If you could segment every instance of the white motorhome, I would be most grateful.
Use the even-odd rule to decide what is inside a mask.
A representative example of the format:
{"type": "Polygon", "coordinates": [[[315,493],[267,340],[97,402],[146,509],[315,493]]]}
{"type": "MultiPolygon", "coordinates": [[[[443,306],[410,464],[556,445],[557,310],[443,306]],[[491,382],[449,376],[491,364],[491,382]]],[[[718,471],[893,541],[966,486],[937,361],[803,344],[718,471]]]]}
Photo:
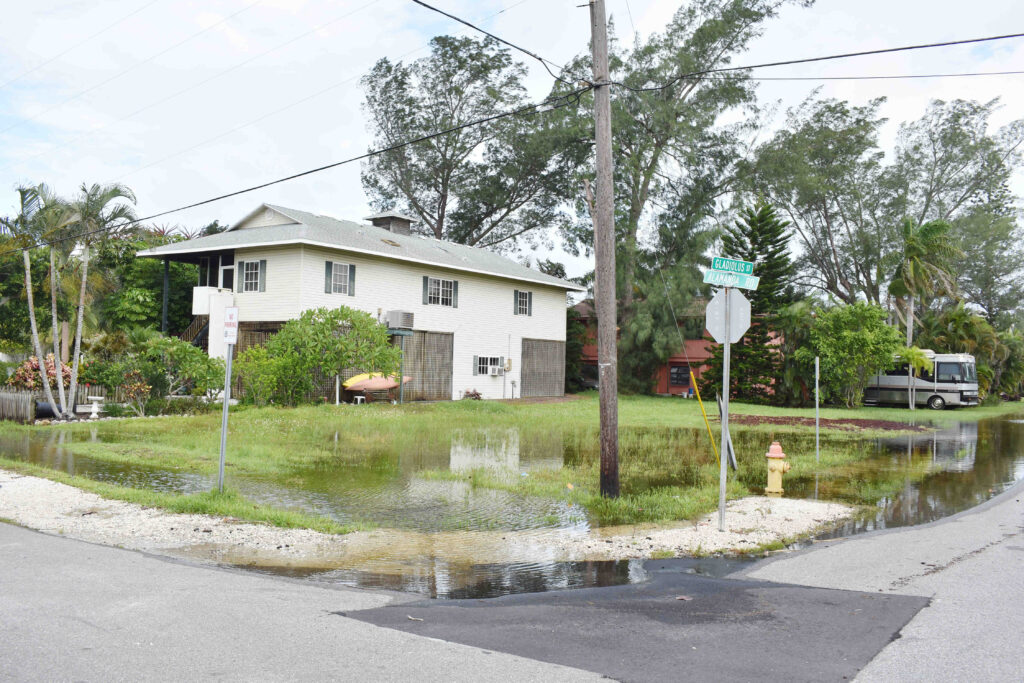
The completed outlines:
{"type": "Polygon", "coordinates": [[[978,387],[975,358],[968,354],[938,354],[930,350],[922,350],[933,363],[932,371],[922,371],[919,377],[908,378],[908,369],[905,363],[883,374],[875,375],[865,390],[864,401],[866,405],[892,404],[905,406],[909,404],[908,391],[913,390],[915,405],[925,405],[938,411],[948,406],[970,406],[979,404],[978,387]]]}

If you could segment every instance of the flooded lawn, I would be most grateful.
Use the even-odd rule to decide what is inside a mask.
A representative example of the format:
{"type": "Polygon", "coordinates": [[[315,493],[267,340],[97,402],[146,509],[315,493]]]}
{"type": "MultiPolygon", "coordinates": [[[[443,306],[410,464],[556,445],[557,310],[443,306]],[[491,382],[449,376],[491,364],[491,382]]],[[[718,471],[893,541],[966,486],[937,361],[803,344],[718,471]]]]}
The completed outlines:
{"type": "MultiPolygon", "coordinates": [[[[249,500],[351,524],[378,528],[327,566],[278,566],[251,556],[223,554],[223,562],[318,581],[416,592],[443,598],[483,597],[510,593],[633,582],[645,579],[641,562],[559,562],[543,542],[550,535],[584,534],[599,522],[579,504],[526,492],[517,483],[558,473],[584,459],[578,433],[526,427],[457,428],[441,439],[404,434],[400,440],[335,431],[317,435],[316,443],[293,440],[293,461],[284,471],[239,473],[228,468],[228,485],[249,500]]],[[[966,509],[996,495],[1024,475],[1024,419],[1006,417],[959,423],[929,431],[876,439],[842,440],[841,447],[858,449],[862,457],[807,475],[796,468],[785,484],[787,496],[874,505],[873,511],[836,532],[842,535],[879,528],[927,522],[966,509]]],[[[140,449],[140,435],[113,421],[82,430],[50,429],[0,434],[0,455],[119,486],[185,494],[207,491],[215,485],[214,475],[181,466],[161,466],[158,445],[143,464],[90,455],[91,447],[119,445],[140,449]]],[[[664,454],[632,478],[630,494],[698,484],[715,468],[681,461],[707,438],[698,429],[625,430],[623,460],[644,449],[664,454]]],[[[738,481],[752,490],[763,485],[763,454],[767,440],[764,433],[737,432],[735,437],[741,458],[738,481]]],[[[813,453],[813,435],[786,435],[784,449],[813,453]]],[[[715,574],[723,561],[692,559],[692,571],[715,574]]]]}

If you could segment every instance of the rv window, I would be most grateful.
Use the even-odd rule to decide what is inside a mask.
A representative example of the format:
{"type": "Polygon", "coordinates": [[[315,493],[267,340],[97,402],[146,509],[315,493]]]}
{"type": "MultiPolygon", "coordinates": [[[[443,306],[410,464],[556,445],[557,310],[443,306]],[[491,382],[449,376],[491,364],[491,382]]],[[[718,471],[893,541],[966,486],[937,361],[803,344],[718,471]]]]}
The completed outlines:
{"type": "Polygon", "coordinates": [[[977,382],[976,368],[973,363],[964,363],[962,365],[964,381],[967,382],[977,382]]]}
{"type": "Polygon", "coordinates": [[[888,370],[885,374],[888,376],[898,376],[907,377],[907,366],[903,365],[898,367],[894,369],[888,370]]]}
{"type": "Polygon", "coordinates": [[[937,382],[962,382],[961,367],[959,363],[951,363],[941,362],[937,364],[937,382]]]}

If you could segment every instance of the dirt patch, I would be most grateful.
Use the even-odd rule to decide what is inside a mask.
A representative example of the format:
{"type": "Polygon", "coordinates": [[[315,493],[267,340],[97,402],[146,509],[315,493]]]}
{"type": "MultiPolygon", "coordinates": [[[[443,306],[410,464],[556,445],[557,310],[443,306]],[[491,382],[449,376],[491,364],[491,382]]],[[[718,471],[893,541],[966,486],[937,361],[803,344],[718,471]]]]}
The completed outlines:
{"type": "MultiPolygon", "coordinates": [[[[927,426],[910,424],[893,421],[852,418],[840,419],[829,419],[821,418],[820,422],[821,428],[845,431],[860,431],[865,430],[925,432],[932,428],[927,426]]],[[[730,414],[730,422],[746,425],[776,425],[813,427],[815,423],[814,418],[807,417],[730,414]]]]}
{"type": "Polygon", "coordinates": [[[536,404],[559,403],[581,400],[583,397],[576,394],[566,394],[562,396],[533,397],[510,399],[496,399],[501,402],[517,404],[536,404]]]}

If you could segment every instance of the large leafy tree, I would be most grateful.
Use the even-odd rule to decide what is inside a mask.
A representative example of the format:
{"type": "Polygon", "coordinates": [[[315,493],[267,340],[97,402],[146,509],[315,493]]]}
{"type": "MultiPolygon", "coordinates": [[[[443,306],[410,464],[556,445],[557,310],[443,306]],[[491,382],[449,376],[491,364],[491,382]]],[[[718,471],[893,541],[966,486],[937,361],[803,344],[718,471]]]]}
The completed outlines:
{"type": "Polygon", "coordinates": [[[889,283],[903,259],[900,225],[908,217],[916,227],[934,221],[953,221],[978,207],[1004,216],[1012,198],[1007,188],[1010,175],[1022,162],[1017,150],[1024,137],[1024,120],[1014,122],[998,130],[992,130],[988,121],[998,102],[935,101],[921,119],[904,124],[888,162],[878,143],[878,131],[884,120],[879,116],[880,98],[860,107],[814,95],[790,112],[786,127],[758,149],[750,185],[764,194],[785,213],[794,226],[802,254],[799,260],[801,281],[849,304],[861,298],[877,304],[885,303],[889,283]]]}
{"type": "MultiPolygon", "coordinates": [[[[617,276],[618,321],[620,329],[619,362],[621,385],[625,390],[650,391],[654,370],[679,348],[678,321],[670,310],[687,311],[701,286],[696,267],[716,233],[715,220],[719,203],[734,190],[750,133],[758,126],[754,85],[743,71],[709,75],[707,71],[727,67],[762,33],[768,20],[774,17],[787,0],[698,0],[682,5],[664,30],[626,49],[613,45],[610,63],[611,79],[623,85],[613,88],[612,108],[617,276]],[[726,123],[728,114],[736,114],[741,123],[726,123]]],[[[575,191],[580,219],[564,234],[570,249],[588,250],[593,241],[593,228],[581,192],[575,191]]],[[[567,73],[587,73],[589,60],[583,57],[568,66],[567,73]]],[[[579,117],[590,117],[589,109],[580,109],[579,117]]]]}
{"type": "Polygon", "coordinates": [[[1024,265],[1024,233],[1013,216],[996,214],[985,208],[979,207],[955,220],[952,232],[964,257],[957,262],[957,285],[970,302],[981,308],[987,320],[992,324],[1008,324],[1011,313],[1022,306],[1021,276],[1024,265]]]}
{"type": "MultiPolygon", "coordinates": [[[[372,157],[362,168],[363,185],[376,209],[399,209],[419,220],[418,230],[435,238],[511,251],[522,243],[545,239],[541,233],[558,221],[569,181],[587,149],[578,135],[542,113],[526,113],[464,128],[372,157]]],[[[381,59],[362,80],[375,148],[382,149],[525,106],[527,101],[523,80],[527,70],[512,58],[508,49],[489,38],[482,41],[444,35],[431,40],[431,55],[407,64],[381,59]]]]}
{"type": "Polygon", "coordinates": [[[877,146],[878,131],[884,120],[877,113],[884,99],[877,99],[859,107],[835,100],[820,100],[813,96],[790,112],[786,127],[759,149],[750,184],[780,209],[792,224],[800,247],[799,265],[802,284],[828,292],[844,303],[852,303],[863,297],[875,303],[881,303],[887,276],[887,247],[893,236],[880,165],[882,154],[877,146]]]}
{"type": "MultiPolygon", "coordinates": [[[[663,31],[627,50],[617,50],[610,61],[611,79],[624,84],[613,91],[612,112],[615,194],[620,316],[624,325],[629,325],[635,300],[643,295],[636,286],[644,277],[644,259],[656,253],[662,265],[673,265],[674,234],[665,227],[685,227],[690,235],[694,226],[714,213],[716,201],[732,191],[747,134],[756,126],[754,86],[742,71],[725,76],[705,72],[727,66],[757,38],[787,0],[697,0],[682,5],[663,31]],[[726,112],[742,112],[747,123],[731,125],[722,122],[726,112]]],[[[588,220],[577,224],[569,242],[590,245],[593,232],[588,220]]],[[[583,72],[588,62],[584,58],[569,67],[572,72],[583,72]]]]}
{"type": "Polygon", "coordinates": [[[862,403],[864,391],[872,375],[892,367],[895,355],[901,347],[899,330],[885,323],[886,312],[880,307],[862,302],[849,305],[841,305],[819,312],[810,330],[810,344],[796,352],[806,362],[812,362],[815,355],[820,356],[822,385],[825,395],[833,400],[841,401],[848,407],[854,407],[862,403]]]}
{"type": "MultiPolygon", "coordinates": [[[[779,219],[774,208],[766,202],[758,201],[754,206],[745,208],[736,222],[724,230],[722,237],[722,253],[726,256],[754,263],[754,272],[760,279],[758,289],[745,293],[751,303],[752,323],[748,332],[731,350],[730,397],[759,401],[768,401],[780,369],[782,358],[777,344],[772,338],[776,313],[794,301],[793,284],[795,268],[789,256],[788,243],[790,238],[789,223],[779,219]]],[[[702,379],[711,387],[721,387],[723,350],[720,345],[715,347],[702,379]]]]}

